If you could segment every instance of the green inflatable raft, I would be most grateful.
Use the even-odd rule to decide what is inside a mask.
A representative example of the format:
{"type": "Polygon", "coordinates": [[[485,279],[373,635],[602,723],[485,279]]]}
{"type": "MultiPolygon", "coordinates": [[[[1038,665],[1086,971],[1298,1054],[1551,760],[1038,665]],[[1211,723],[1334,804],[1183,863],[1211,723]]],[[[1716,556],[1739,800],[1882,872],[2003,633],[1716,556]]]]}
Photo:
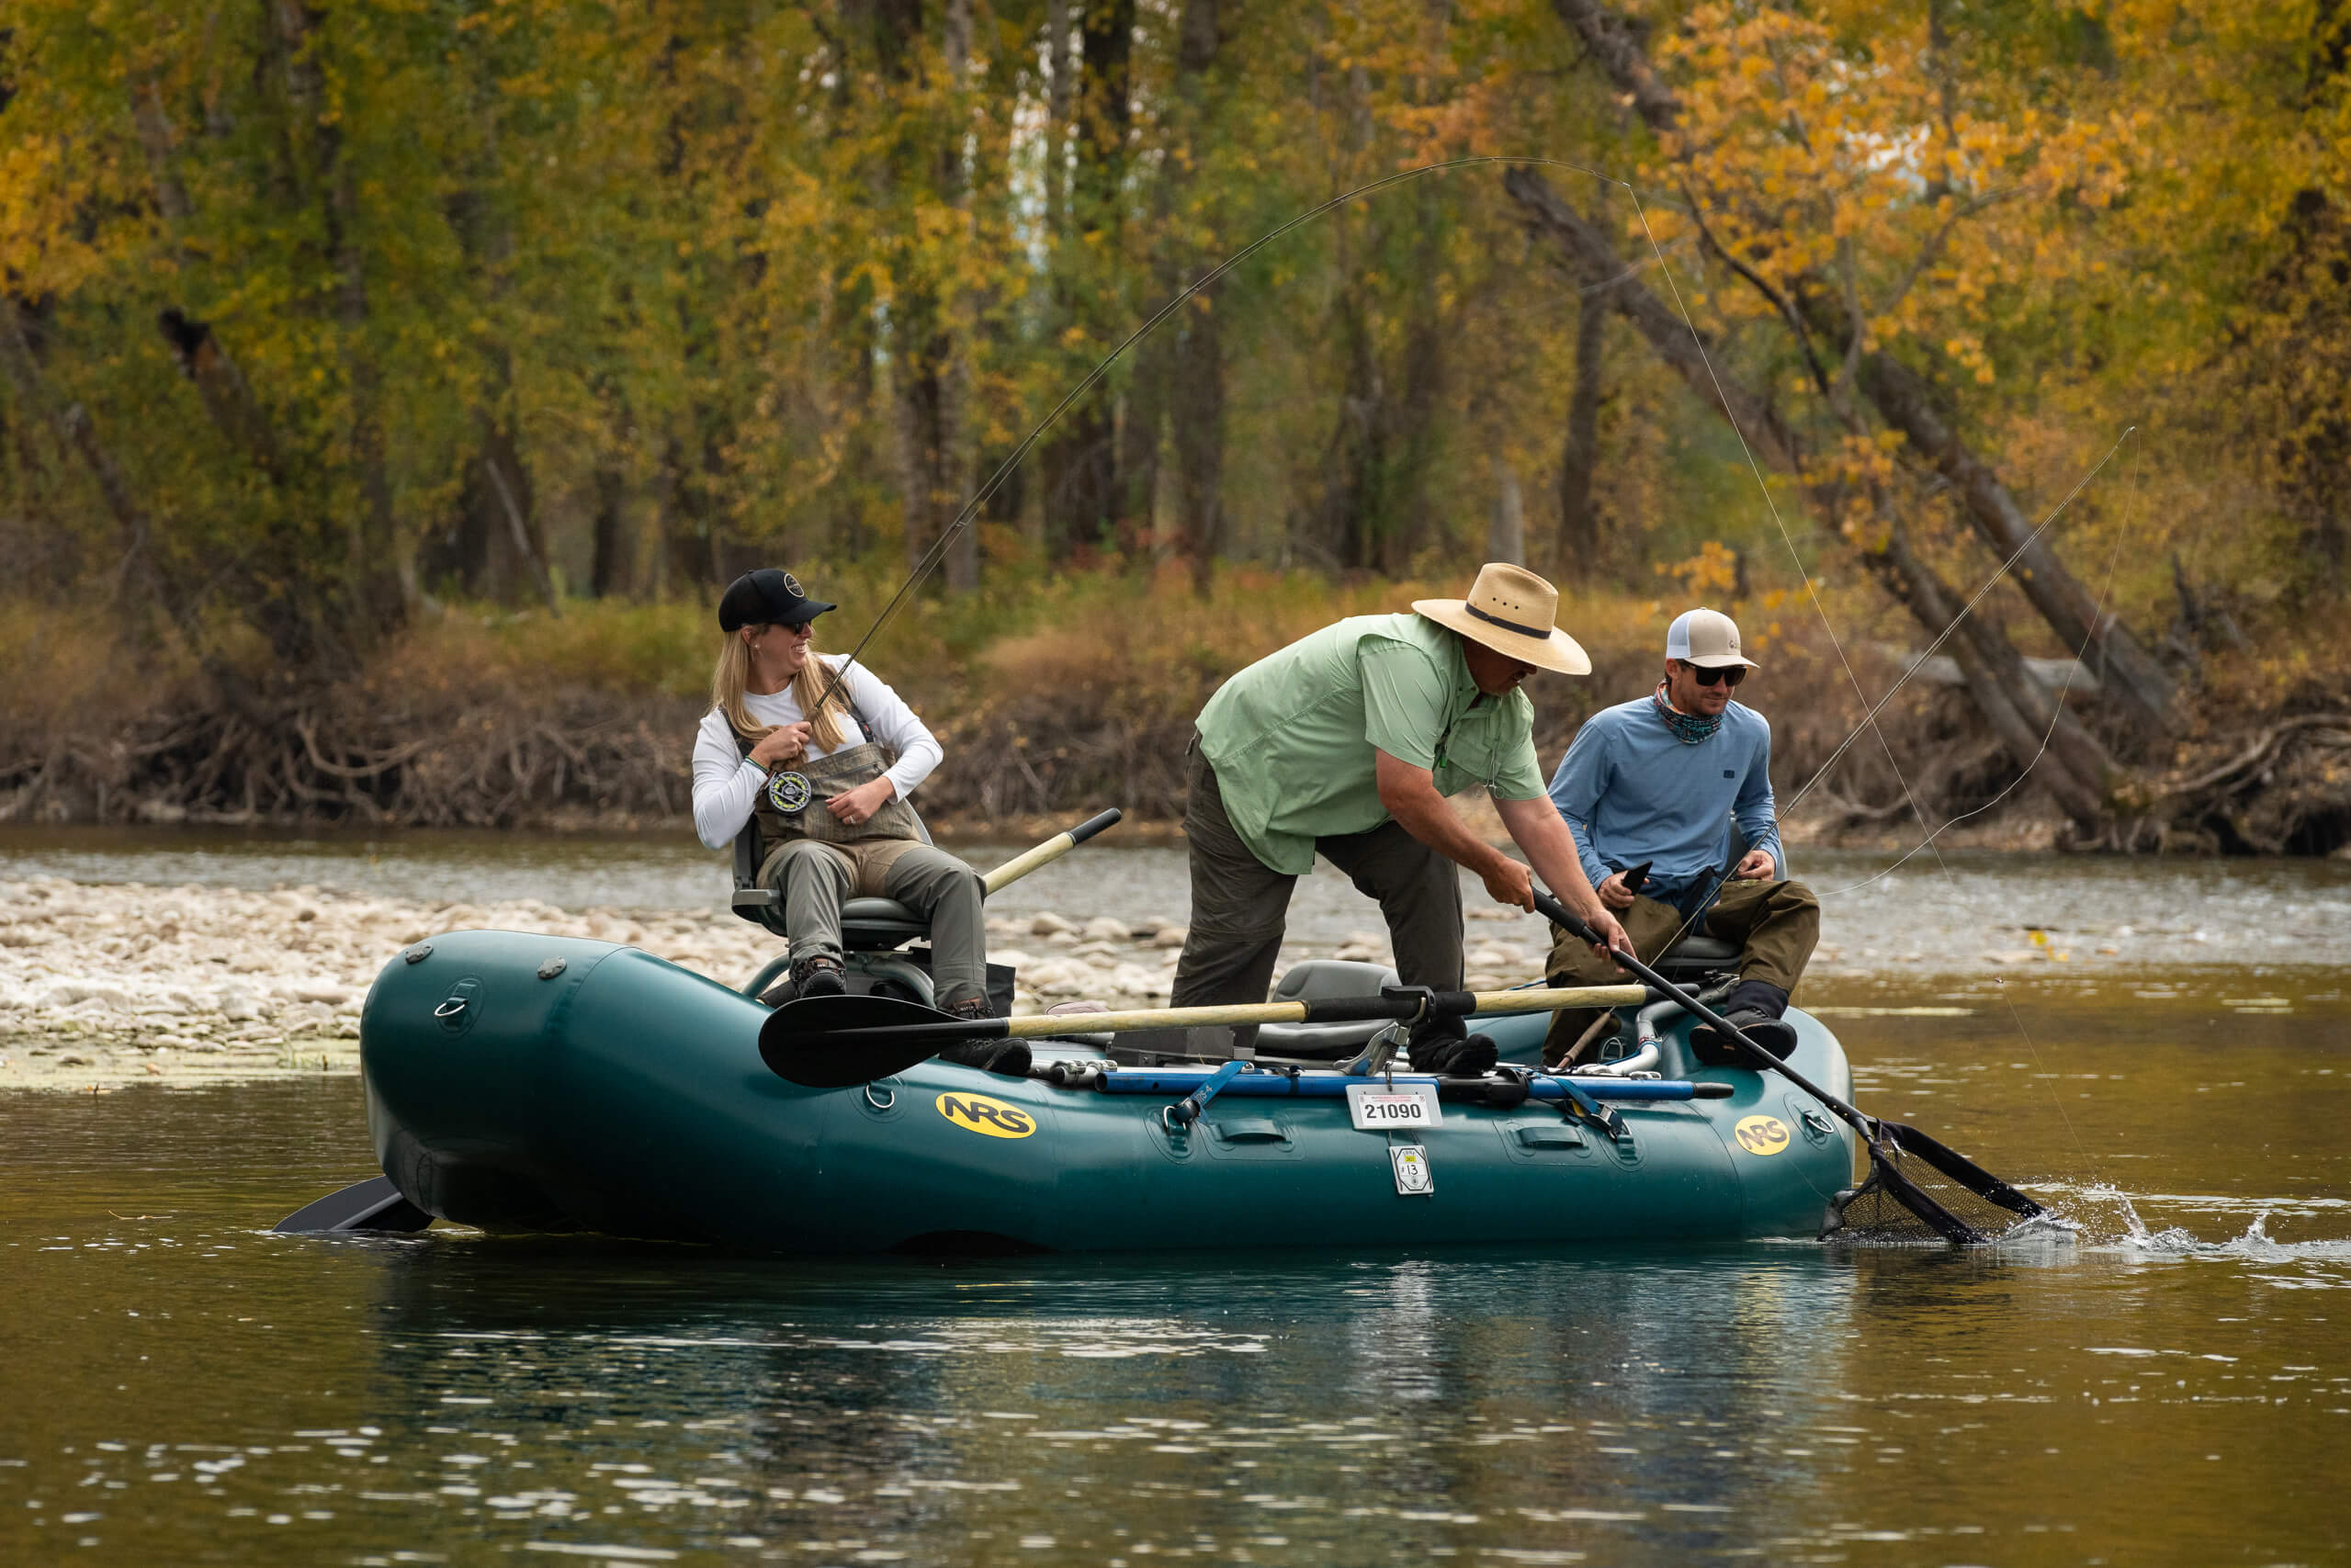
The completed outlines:
{"type": "MultiPolygon", "coordinates": [[[[1686,1047],[1690,1020],[1644,1009],[1642,1077],[1556,1078],[1527,1069],[1465,1080],[1215,1064],[1111,1066],[1099,1042],[1037,1041],[1033,1076],[1013,1079],[933,1059],[868,1083],[819,1090],[784,1080],[762,1062],[759,1035],[770,1010],[751,998],[639,950],[603,942],[497,931],[455,931],[411,947],[389,964],[368,993],[362,1022],[363,1071],[373,1144],[393,1188],[423,1213],[486,1228],[588,1230],[797,1253],[1408,1246],[1815,1235],[1854,1175],[1853,1134],[1818,1101],[1773,1073],[1696,1066],[1686,1047]]],[[[1792,1011],[1799,1043],[1788,1064],[1835,1096],[1849,1098],[1849,1071],[1837,1040],[1814,1018],[1792,1011]]],[[[1547,1014],[1479,1018],[1508,1062],[1535,1063],[1547,1014]]],[[[1260,1047],[1308,1055],[1310,1027],[1260,1047]]]]}

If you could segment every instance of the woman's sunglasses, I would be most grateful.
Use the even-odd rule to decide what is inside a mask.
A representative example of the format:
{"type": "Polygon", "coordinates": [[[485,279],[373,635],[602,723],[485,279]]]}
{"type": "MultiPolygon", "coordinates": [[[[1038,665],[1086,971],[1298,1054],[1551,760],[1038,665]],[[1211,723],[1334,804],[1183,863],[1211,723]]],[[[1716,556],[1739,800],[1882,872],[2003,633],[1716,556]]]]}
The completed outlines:
{"type": "Polygon", "coordinates": [[[1734,666],[1723,668],[1711,668],[1690,665],[1693,675],[1699,684],[1709,687],[1722,682],[1736,688],[1747,675],[1747,666],[1734,666]]]}

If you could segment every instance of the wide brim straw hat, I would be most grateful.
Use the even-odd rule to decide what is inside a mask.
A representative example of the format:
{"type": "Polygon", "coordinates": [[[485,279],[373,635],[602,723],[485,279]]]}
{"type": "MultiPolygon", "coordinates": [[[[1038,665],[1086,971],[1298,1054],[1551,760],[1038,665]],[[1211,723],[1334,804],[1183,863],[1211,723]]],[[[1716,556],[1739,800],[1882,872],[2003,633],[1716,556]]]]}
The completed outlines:
{"type": "Polygon", "coordinates": [[[1466,599],[1414,601],[1411,609],[1446,627],[1508,656],[1543,670],[1576,675],[1588,674],[1592,665],[1583,648],[1555,626],[1558,594],[1554,585],[1522,567],[1489,562],[1481,568],[1466,599]]]}

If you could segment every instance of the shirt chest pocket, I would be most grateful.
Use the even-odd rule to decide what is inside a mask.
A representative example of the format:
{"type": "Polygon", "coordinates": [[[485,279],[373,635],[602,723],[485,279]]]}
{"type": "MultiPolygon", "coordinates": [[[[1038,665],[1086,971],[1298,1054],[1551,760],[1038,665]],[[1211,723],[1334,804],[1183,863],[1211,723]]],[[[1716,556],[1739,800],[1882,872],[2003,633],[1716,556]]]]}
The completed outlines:
{"type": "Polygon", "coordinates": [[[1454,722],[1439,746],[1433,781],[1440,794],[1450,796],[1475,785],[1489,790],[1497,788],[1504,760],[1498,726],[1466,715],[1454,722]]]}

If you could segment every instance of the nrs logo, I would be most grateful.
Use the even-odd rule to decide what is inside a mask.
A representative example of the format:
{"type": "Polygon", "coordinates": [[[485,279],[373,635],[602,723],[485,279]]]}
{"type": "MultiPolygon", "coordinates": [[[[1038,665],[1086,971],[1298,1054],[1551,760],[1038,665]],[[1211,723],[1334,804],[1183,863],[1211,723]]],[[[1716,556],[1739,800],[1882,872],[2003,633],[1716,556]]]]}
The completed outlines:
{"type": "Polygon", "coordinates": [[[1758,1156],[1769,1156],[1778,1154],[1787,1147],[1790,1136],[1788,1126],[1777,1118],[1764,1114],[1744,1118],[1735,1124],[1735,1135],[1739,1145],[1746,1152],[1758,1156]]]}
{"type": "Polygon", "coordinates": [[[958,1128],[993,1137],[1016,1139],[1028,1136],[1037,1129],[1033,1116],[1023,1109],[984,1096],[952,1093],[940,1093],[934,1103],[940,1114],[958,1128]]]}

